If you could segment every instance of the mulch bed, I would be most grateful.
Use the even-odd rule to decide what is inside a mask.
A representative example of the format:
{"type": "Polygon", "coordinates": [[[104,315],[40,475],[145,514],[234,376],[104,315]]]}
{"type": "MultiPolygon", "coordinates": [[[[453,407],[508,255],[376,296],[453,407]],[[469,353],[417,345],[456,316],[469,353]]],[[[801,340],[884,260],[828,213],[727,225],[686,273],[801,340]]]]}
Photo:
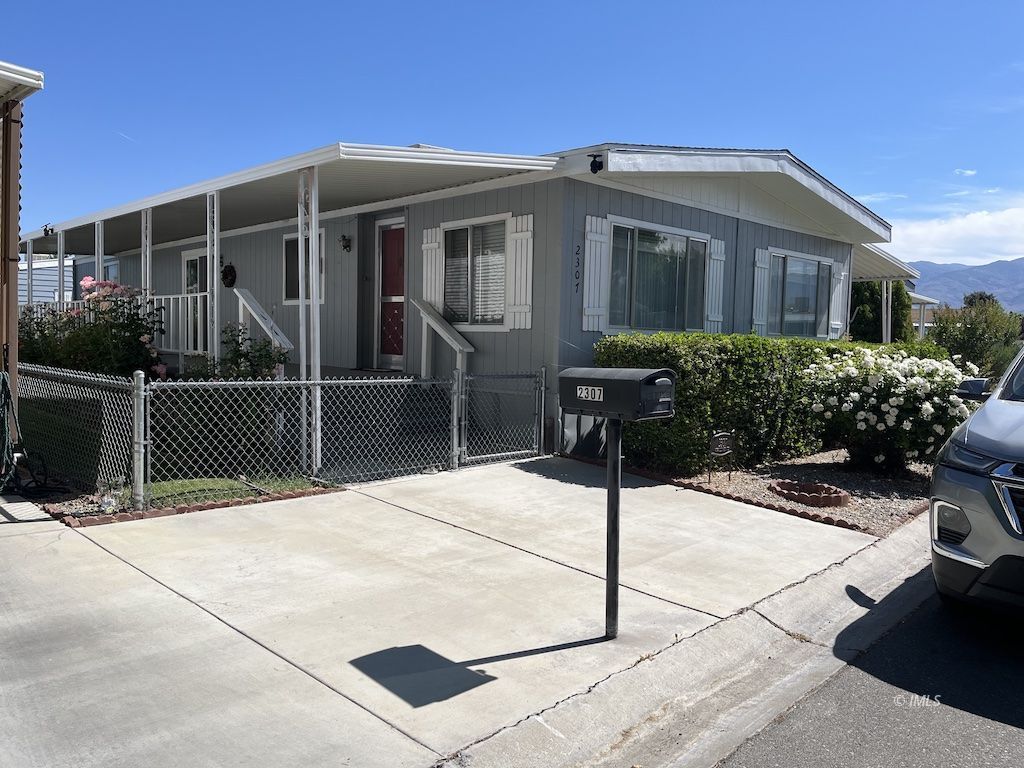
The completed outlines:
{"type": "Polygon", "coordinates": [[[226,499],[192,504],[156,508],[140,511],[119,510],[108,514],[99,506],[99,496],[80,496],[40,505],[52,517],[70,527],[75,528],[184,514],[212,509],[239,506],[334,493],[348,490],[341,487],[315,487],[306,489],[280,491],[261,496],[226,499]]]}
{"type": "Polygon", "coordinates": [[[845,449],[820,453],[752,470],[733,470],[731,479],[726,471],[713,471],[710,484],[706,476],[672,480],[695,490],[732,498],[756,505],[867,532],[877,536],[885,536],[923,512],[927,510],[931,466],[926,464],[912,464],[905,473],[895,477],[886,477],[851,468],[845,449]],[[780,480],[801,483],[822,483],[846,491],[851,497],[846,505],[834,507],[818,507],[785,499],[768,489],[771,482],[780,480]]]}

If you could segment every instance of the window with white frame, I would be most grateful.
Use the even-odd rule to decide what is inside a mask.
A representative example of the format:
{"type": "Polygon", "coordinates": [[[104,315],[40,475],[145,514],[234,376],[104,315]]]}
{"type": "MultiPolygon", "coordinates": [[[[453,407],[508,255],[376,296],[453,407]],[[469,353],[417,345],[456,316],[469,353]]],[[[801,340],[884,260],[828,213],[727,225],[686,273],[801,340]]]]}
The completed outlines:
{"type": "Polygon", "coordinates": [[[506,299],[505,295],[506,221],[502,220],[445,229],[444,234],[444,315],[449,322],[478,325],[502,325],[505,321],[506,299]]]}
{"type": "MultiPolygon", "coordinates": [[[[284,263],[284,302],[294,304],[299,302],[299,257],[298,234],[285,237],[283,253],[284,263]]],[[[324,265],[326,258],[324,247],[324,233],[322,229],[319,234],[319,273],[320,283],[319,300],[323,304],[325,283],[324,278],[324,265]]],[[[310,299],[310,289],[308,263],[308,244],[303,253],[304,262],[307,266],[305,277],[304,293],[307,303],[310,299]]]]}
{"type": "Polygon", "coordinates": [[[103,275],[102,279],[108,281],[119,282],[119,261],[116,260],[112,261],[106,261],[103,266],[103,275]]]}
{"type": "Polygon", "coordinates": [[[704,329],[705,275],[709,240],[616,223],[612,228],[610,289],[608,324],[613,327],[647,330],[700,330],[704,329]]]}
{"type": "Polygon", "coordinates": [[[832,266],[830,262],[772,252],[769,273],[768,311],[767,330],[769,335],[816,337],[828,337],[829,313],[832,279],[832,266]]]}

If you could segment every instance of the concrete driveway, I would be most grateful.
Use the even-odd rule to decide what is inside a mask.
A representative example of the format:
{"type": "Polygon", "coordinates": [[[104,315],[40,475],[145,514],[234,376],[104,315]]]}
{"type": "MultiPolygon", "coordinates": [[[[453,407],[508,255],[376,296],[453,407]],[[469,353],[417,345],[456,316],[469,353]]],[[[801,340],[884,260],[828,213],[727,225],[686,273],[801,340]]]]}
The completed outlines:
{"type": "Polygon", "coordinates": [[[603,643],[604,470],[563,459],[546,459],[377,484],[331,495],[75,530],[44,522],[0,524],[0,696],[8,737],[0,742],[0,766],[122,766],[281,765],[425,766],[531,718],[543,724],[544,713],[752,604],[873,544],[873,537],[631,477],[625,478],[622,500],[622,580],[620,637],[603,643]]]}

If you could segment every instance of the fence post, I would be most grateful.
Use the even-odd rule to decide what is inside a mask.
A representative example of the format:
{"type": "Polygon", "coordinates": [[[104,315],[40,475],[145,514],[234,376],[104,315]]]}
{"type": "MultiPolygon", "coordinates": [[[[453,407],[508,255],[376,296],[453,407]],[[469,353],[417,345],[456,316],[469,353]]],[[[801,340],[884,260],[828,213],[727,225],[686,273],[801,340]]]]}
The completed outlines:
{"type": "Polygon", "coordinates": [[[144,495],[146,458],[145,423],[145,399],[146,395],[145,374],[138,370],[133,373],[132,401],[133,405],[132,484],[132,496],[134,509],[142,511],[145,501],[144,495]]]}
{"type": "Polygon", "coordinates": [[[451,443],[452,447],[451,460],[451,470],[459,469],[460,445],[460,424],[461,394],[463,386],[462,373],[461,369],[455,369],[453,373],[451,409],[451,443]]]}
{"type": "Polygon", "coordinates": [[[535,451],[537,455],[543,455],[545,442],[544,428],[546,417],[545,411],[546,383],[546,366],[541,366],[538,381],[539,388],[537,421],[535,431],[536,440],[535,451]]]}

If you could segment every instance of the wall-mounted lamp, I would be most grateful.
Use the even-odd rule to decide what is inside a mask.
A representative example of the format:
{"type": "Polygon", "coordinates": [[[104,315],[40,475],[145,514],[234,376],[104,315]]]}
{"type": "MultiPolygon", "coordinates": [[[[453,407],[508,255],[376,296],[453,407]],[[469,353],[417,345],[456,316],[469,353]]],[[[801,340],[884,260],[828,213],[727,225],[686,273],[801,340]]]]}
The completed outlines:
{"type": "Polygon", "coordinates": [[[342,249],[346,252],[351,252],[352,242],[351,237],[347,235],[342,235],[339,239],[342,249]]]}
{"type": "Polygon", "coordinates": [[[587,156],[591,158],[590,169],[593,174],[596,174],[604,168],[604,162],[600,153],[594,153],[587,156]]]}
{"type": "Polygon", "coordinates": [[[51,225],[47,224],[42,227],[43,236],[46,237],[52,236],[55,232],[54,228],[51,225]]]}

